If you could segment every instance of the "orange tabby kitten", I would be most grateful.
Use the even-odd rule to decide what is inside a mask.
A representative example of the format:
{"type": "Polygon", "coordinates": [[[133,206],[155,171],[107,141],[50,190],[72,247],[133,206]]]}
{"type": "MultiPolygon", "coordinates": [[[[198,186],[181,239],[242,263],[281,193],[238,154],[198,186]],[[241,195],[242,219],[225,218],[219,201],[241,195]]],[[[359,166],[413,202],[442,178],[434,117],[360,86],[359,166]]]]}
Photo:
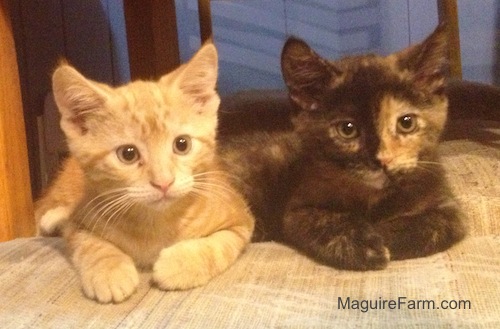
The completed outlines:
{"type": "Polygon", "coordinates": [[[229,186],[227,175],[219,169],[216,147],[217,110],[220,100],[215,90],[217,77],[217,51],[213,44],[205,44],[189,62],[155,82],[138,81],[116,88],[88,80],[67,64],[60,65],[53,74],[53,89],[57,105],[62,116],[61,126],[67,138],[71,156],[45,197],[38,202],[36,211],[41,233],[48,234],[61,230],[69,248],[71,259],[80,276],[85,295],[102,303],[121,302],[134,293],[139,281],[137,268],[153,270],[153,280],[158,287],[165,290],[187,289],[202,285],[228,268],[238,257],[249,241],[253,231],[254,221],[243,198],[229,186]]]}

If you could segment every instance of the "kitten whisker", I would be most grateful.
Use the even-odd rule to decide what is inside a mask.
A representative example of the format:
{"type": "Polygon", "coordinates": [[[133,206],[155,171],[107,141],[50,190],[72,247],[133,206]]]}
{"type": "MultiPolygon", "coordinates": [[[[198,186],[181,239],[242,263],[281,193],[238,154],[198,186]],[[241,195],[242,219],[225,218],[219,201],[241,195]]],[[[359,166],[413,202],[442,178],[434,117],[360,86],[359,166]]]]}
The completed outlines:
{"type": "Polygon", "coordinates": [[[203,181],[199,181],[195,183],[195,188],[203,189],[207,191],[212,191],[215,193],[217,193],[226,199],[227,200],[231,196],[237,195],[237,192],[229,186],[222,184],[220,184],[220,182],[203,181]]]}
{"type": "Polygon", "coordinates": [[[220,201],[226,203],[230,200],[230,197],[225,191],[212,188],[209,186],[201,187],[203,186],[200,186],[193,188],[192,193],[198,194],[206,198],[206,199],[215,198],[220,201]]]}
{"type": "Polygon", "coordinates": [[[124,204],[126,204],[129,199],[130,201],[130,197],[127,195],[123,195],[119,197],[110,201],[106,206],[100,209],[100,216],[99,220],[105,217],[111,218],[114,214],[114,213],[110,216],[107,215],[114,210],[114,209],[119,208],[124,204]]]}
{"type": "Polygon", "coordinates": [[[84,225],[90,228],[90,224],[93,223],[95,216],[96,209],[98,210],[105,206],[108,201],[113,199],[115,197],[113,196],[108,196],[104,198],[100,198],[100,196],[97,196],[85,204],[79,211],[79,213],[83,214],[84,213],[86,214],[82,217],[81,217],[78,223],[78,227],[84,225]],[[94,216],[88,222],[87,219],[92,215],[94,216]],[[89,224],[85,224],[83,223],[88,223],[89,224]]]}
{"type": "Polygon", "coordinates": [[[104,198],[105,199],[98,203],[101,203],[114,197],[114,194],[119,195],[124,193],[125,188],[117,188],[119,189],[115,189],[109,190],[98,195],[89,201],[83,206],[81,210],[82,212],[86,210],[90,205],[99,199],[100,199],[104,198]]]}
{"type": "Polygon", "coordinates": [[[442,163],[435,161],[428,161],[418,160],[417,163],[420,164],[431,165],[442,166],[442,163]]]}
{"type": "Polygon", "coordinates": [[[213,190],[194,190],[191,192],[195,197],[200,198],[207,200],[213,199],[217,200],[217,203],[221,202],[226,205],[224,207],[229,208],[233,210],[237,210],[234,204],[230,203],[226,195],[222,195],[214,193],[213,190]]]}
{"type": "Polygon", "coordinates": [[[108,227],[108,223],[109,225],[111,221],[111,226],[114,226],[119,217],[123,214],[127,212],[130,208],[134,206],[135,202],[131,202],[129,201],[133,199],[128,198],[130,199],[124,201],[127,201],[120,204],[118,206],[114,213],[109,216],[103,228],[101,233],[101,237],[105,237],[106,230],[108,227]]]}
{"type": "Polygon", "coordinates": [[[442,169],[442,164],[438,162],[424,161],[418,161],[417,164],[417,168],[424,170],[434,175],[439,176],[442,174],[439,171],[439,169],[442,169]],[[434,169],[438,169],[438,170],[434,170],[434,169]]]}
{"type": "Polygon", "coordinates": [[[221,202],[232,205],[228,203],[231,199],[231,195],[237,195],[235,191],[226,186],[218,184],[198,182],[195,185],[192,191],[194,194],[202,197],[206,199],[215,198],[221,202]]]}
{"type": "Polygon", "coordinates": [[[229,195],[236,195],[237,193],[228,181],[220,178],[236,179],[237,177],[228,173],[224,171],[217,170],[215,171],[210,171],[197,174],[193,175],[194,181],[194,188],[200,190],[202,189],[219,195],[221,201],[227,202],[229,195]]]}
{"type": "Polygon", "coordinates": [[[126,188],[120,188],[107,191],[98,195],[89,201],[81,208],[80,213],[86,212],[84,216],[79,220],[79,225],[84,225],[90,228],[91,224],[93,232],[99,220],[100,212],[104,209],[109,206],[109,202],[114,200],[118,198],[122,198],[126,194],[127,190],[126,188]],[[86,223],[89,216],[92,216],[90,220],[86,223]]]}
{"type": "Polygon", "coordinates": [[[196,179],[206,177],[214,178],[218,178],[218,176],[221,176],[225,178],[239,182],[243,183],[243,180],[239,177],[238,176],[228,172],[228,171],[219,170],[215,170],[213,171],[209,171],[196,174],[192,175],[194,176],[192,177],[196,179]]]}
{"type": "Polygon", "coordinates": [[[402,162],[398,164],[401,167],[403,167],[402,172],[417,170],[421,170],[436,175],[440,175],[439,171],[434,170],[442,167],[442,164],[438,162],[432,161],[426,161],[418,160],[415,166],[413,161],[402,162]]]}

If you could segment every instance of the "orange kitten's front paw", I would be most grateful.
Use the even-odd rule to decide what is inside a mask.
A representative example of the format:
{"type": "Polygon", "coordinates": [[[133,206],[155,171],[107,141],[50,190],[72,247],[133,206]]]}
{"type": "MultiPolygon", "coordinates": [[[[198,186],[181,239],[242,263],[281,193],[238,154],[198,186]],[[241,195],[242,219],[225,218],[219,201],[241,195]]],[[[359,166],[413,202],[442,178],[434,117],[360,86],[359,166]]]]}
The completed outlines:
{"type": "Polygon", "coordinates": [[[87,273],[82,274],[82,280],[83,290],[86,296],[101,303],[120,303],[132,295],[135,291],[139,283],[139,275],[133,263],[123,262],[117,266],[111,267],[101,266],[87,270],[87,273]]]}
{"type": "Polygon", "coordinates": [[[154,266],[153,273],[153,280],[161,290],[185,290],[201,286],[209,282],[213,277],[209,270],[209,259],[204,259],[198,245],[194,242],[184,241],[163,250],[154,266]]]}

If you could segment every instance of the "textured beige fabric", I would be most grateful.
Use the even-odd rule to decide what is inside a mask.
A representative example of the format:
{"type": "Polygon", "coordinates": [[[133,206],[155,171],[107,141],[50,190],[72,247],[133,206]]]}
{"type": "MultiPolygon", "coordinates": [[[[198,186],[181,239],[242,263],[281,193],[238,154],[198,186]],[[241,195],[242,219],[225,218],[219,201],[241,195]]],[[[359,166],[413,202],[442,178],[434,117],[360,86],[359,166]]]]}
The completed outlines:
{"type": "Polygon", "coordinates": [[[442,161],[445,167],[448,179],[453,191],[461,205],[468,218],[471,230],[470,235],[482,235],[491,233],[500,234],[500,134],[496,143],[486,144],[482,144],[477,142],[460,140],[458,141],[448,141],[442,144],[441,149],[442,161]]]}
{"type": "Polygon", "coordinates": [[[374,272],[357,272],[341,271],[317,264],[287,247],[272,243],[253,244],[231,269],[204,287],[184,292],[164,292],[148,286],[149,274],[144,274],[138,291],[130,300],[118,305],[100,305],[83,297],[75,273],[62,254],[62,241],[56,238],[23,239],[5,243],[0,250],[0,323],[3,328],[159,328],[167,326],[171,328],[312,328],[372,326],[402,328],[406,326],[432,328],[455,327],[462,325],[479,328],[498,328],[500,324],[500,278],[500,238],[496,236],[471,237],[447,252],[425,258],[391,263],[386,270],[374,272]],[[339,309],[338,297],[344,299],[370,300],[407,298],[408,303],[412,300],[433,300],[439,308],[440,300],[470,300],[470,309],[452,310],[408,309],[406,304],[400,309],[381,309],[364,312],[354,309],[339,309]]]}
{"type": "Polygon", "coordinates": [[[441,153],[450,183],[466,213],[471,230],[470,236],[448,251],[424,258],[393,262],[385,270],[373,272],[354,272],[337,270],[318,264],[290,248],[274,243],[252,244],[233,267],[204,287],[188,291],[163,292],[149,285],[150,273],[141,274],[141,283],[137,293],[124,303],[116,305],[100,305],[83,297],[77,276],[65,257],[63,240],[56,238],[20,239],[0,244],[0,328],[292,328],[459,328],[500,328],[500,154],[499,137],[487,143],[455,140],[443,143],[441,153]],[[356,301],[370,300],[380,307],[376,310],[353,309],[356,301]],[[443,309],[442,300],[451,301],[464,301],[466,309],[443,309]],[[397,309],[390,309],[389,305],[400,301],[406,302],[397,309]],[[344,305],[350,297],[351,309],[342,309],[339,298],[344,305]],[[420,309],[408,309],[415,300],[419,300],[420,309]],[[433,304],[440,309],[428,309],[433,304]]]}

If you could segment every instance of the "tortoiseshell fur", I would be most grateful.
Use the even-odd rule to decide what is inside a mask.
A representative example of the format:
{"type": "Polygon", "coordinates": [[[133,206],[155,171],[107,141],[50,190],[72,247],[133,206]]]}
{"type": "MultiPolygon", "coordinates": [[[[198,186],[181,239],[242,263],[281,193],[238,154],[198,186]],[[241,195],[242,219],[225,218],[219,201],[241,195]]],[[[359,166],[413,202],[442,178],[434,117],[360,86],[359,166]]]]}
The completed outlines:
{"type": "Polygon", "coordinates": [[[446,121],[448,102],[445,92],[446,37],[443,25],[421,43],[385,57],[370,55],[348,57],[337,61],[329,61],[319,56],[302,40],[291,38],[286,42],[282,54],[282,71],[293,107],[293,131],[269,133],[259,132],[236,137],[224,144],[222,150],[230,171],[240,179],[236,183],[246,196],[257,219],[255,240],[275,239],[290,244],[319,261],[341,269],[364,270],[383,269],[389,261],[425,256],[445,250],[463,238],[467,234],[460,210],[447,185],[437,151],[438,143],[446,121]]]}

